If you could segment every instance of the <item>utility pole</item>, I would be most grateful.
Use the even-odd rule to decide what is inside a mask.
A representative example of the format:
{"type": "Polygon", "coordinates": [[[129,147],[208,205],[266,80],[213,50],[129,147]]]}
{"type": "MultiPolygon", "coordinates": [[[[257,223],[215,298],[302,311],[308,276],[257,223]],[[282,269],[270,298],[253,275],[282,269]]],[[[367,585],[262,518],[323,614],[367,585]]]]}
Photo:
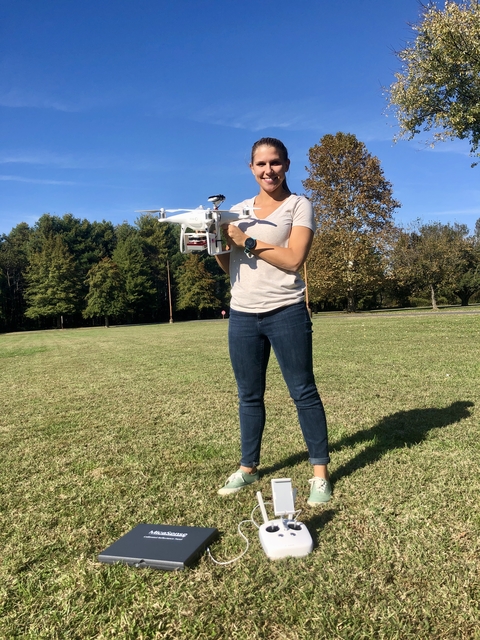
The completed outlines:
{"type": "Polygon", "coordinates": [[[173,323],[172,303],[171,292],[170,272],[169,267],[169,263],[167,259],[167,278],[168,286],[169,306],[169,311],[170,315],[169,319],[169,323],[173,323]]]}

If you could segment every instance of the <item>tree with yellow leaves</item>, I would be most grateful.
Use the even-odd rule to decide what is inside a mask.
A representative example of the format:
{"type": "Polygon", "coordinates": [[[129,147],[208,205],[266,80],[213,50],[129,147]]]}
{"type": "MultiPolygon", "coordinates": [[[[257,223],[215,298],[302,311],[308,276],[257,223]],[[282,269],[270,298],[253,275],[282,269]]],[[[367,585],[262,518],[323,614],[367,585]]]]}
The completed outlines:
{"type": "Polygon", "coordinates": [[[461,2],[446,1],[443,10],[431,3],[424,7],[422,21],[411,26],[416,35],[415,41],[396,54],[402,64],[402,70],[395,74],[396,80],[389,89],[389,104],[393,109],[400,127],[398,138],[412,138],[423,130],[432,132],[431,144],[448,139],[465,139],[469,141],[471,154],[480,158],[480,8],[478,0],[470,0],[461,2]]]}
{"type": "Polygon", "coordinates": [[[386,180],[378,159],[370,154],[363,143],[358,140],[355,135],[339,132],[323,136],[319,143],[309,150],[310,167],[306,167],[309,175],[303,184],[313,205],[318,226],[307,263],[309,288],[313,299],[345,299],[348,312],[355,311],[359,295],[370,294],[381,285],[384,279],[388,256],[396,231],[393,219],[393,211],[401,205],[393,198],[391,183],[386,180]]]}

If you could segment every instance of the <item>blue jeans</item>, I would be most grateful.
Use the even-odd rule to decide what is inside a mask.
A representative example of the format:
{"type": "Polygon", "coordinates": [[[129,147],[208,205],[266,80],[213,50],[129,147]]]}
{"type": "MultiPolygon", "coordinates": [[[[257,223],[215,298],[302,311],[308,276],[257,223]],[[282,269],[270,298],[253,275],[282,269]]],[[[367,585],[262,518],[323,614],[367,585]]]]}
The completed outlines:
{"type": "Polygon", "coordinates": [[[327,427],[323,405],[317,389],[313,372],[312,351],[312,324],[305,303],[303,302],[265,313],[256,314],[231,310],[229,322],[229,348],[232,365],[238,388],[241,441],[241,466],[254,467],[259,464],[262,437],[266,419],[264,399],[267,367],[272,347],[290,394],[296,406],[298,418],[307,447],[311,464],[325,465],[329,462],[327,427]]]}

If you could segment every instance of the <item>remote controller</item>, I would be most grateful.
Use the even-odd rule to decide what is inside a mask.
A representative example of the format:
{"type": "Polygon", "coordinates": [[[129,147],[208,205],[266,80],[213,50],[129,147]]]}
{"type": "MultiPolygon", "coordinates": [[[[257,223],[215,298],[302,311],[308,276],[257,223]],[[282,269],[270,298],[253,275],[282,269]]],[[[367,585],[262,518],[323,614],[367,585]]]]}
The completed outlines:
{"type": "MultiPolygon", "coordinates": [[[[256,495],[264,522],[260,527],[259,532],[260,543],[267,556],[271,559],[279,559],[287,557],[302,557],[307,555],[313,550],[313,541],[309,532],[304,524],[289,517],[269,520],[260,490],[256,495]]],[[[288,509],[293,511],[293,497],[292,499],[292,506],[288,503],[288,509]]],[[[275,481],[272,480],[272,488],[275,481]]],[[[274,507],[277,515],[278,510],[274,507]]]]}

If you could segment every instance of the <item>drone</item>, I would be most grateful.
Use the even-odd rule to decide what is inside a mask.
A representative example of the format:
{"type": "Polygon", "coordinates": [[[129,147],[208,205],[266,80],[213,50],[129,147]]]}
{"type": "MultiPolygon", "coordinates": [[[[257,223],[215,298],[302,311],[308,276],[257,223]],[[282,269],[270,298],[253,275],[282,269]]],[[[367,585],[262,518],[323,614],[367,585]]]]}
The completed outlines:
{"type": "Polygon", "coordinates": [[[220,210],[219,206],[224,202],[226,196],[219,194],[208,197],[208,202],[212,203],[213,207],[204,209],[202,205],[194,209],[169,209],[141,210],[136,213],[159,214],[158,223],[168,222],[181,225],[180,246],[180,251],[184,253],[199,252],[205,250],[212,256],[228,253],[232,250],[224,247],[221,234],[221,225],[229,224],[238,220],[251,218],[254,207],[244,207],[242,211],[220,210]]]}

